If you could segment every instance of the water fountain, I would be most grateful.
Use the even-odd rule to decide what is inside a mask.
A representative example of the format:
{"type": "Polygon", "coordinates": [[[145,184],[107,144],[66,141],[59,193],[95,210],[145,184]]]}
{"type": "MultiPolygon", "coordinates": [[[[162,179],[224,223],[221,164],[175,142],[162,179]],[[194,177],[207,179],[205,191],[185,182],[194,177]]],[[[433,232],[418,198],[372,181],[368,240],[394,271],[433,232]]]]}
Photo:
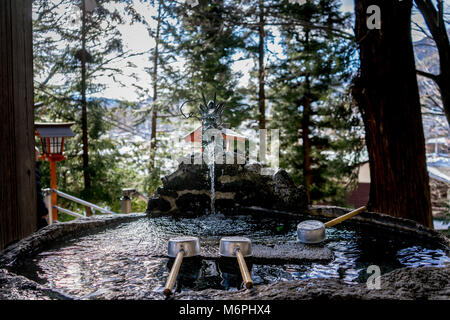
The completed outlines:
{"type": "Polygon", "coordinates": [[[208,165],[210,178],[210,212],[215,215],[215,169],[216,157],[223,158],[224,152],[221,134],[223,127],[222,117],[224,106],[222,103],[217,104],[216,95],[214,95],[214,99],[208,103],[203,93],[202,95],[203,103],[199,105],[199,110],[200,116],[198,117],[192,112],[187,115],[184,114],[182,110],[183,104],[180,108],[180,113],[187,119],[194,117],[202,122],[202,152],[206,153],[206,161],[208,165]]]}
{"type": "MultiPolygon", "coordinates": [[[[174,288],[175,297],[185,299],[227,299],[290,298],[307,299],[316,298],[414,298],[448,299],[450,267],[450,240],[440,233],[407,220],[376,213],[364,212],[341,224],[325,229],[326,236],[323,242],[313,245],[297,242],[297,224],[308,219],[326,221],[351,211],[344,208],[321,206],[307,207],[305,189],[296,186],[285,170],[279,170],[270,175],[261,174],[262,165],[254,163],[229,164],[210,161],[223,156],[207,142],[202,150],[210,154],[209,162],[194,164],[188,161],[180,163],[176,171],[162,179],[163,184],[149,200],[146,213],[91,217],[49,226],[0,252],[0,299],[31,299],[162,299],[166,280],[174,262],[167,254],[169,239],[185,236],[199,237],[201,244],[201,254],[183,262],[174,288]],[[219,240],[229,236],[250,237],[252,242],[252,255],[245,259],[254,285],[251,292],[245,289],[238,264],[235,258],[220,257],[219,240]],[[366,285],[372,266],[378,266],[382,275],[381,290],[370,290],[366,285]]],[[[220,127],[223,106],[217,105],[215,99],[209,103],[204,98],[201,110],[206,128],[210,125],[220,127]]]]}

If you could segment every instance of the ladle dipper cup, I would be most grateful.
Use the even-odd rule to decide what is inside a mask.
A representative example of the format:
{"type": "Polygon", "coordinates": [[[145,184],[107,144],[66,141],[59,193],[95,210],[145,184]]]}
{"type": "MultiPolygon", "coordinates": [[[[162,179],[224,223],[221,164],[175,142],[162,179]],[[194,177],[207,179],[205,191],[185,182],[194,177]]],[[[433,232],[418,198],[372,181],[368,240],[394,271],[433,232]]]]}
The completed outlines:
{"type": "Polygon", "coordinates": [[[248,269],[244,257],[252,256],[251,240],[247,238],[243,237],[223,237],[220,241],[220,255],[226,257],[235,257],[237,258],[242,278],[247,289],[252,288],[253,284],[250,273],[248,269]]]}
{"type": "Polygon", "coordinates": [[[298,224],[297,228],[297,232],[298,240],[303,243],[311,244],[320,243],[326,239],[325,228],[330,227],[349,219],[358,214],[368,209],[364,206],[334,219],[328,222],[324,223],[320,221],[314,220],[307,220],[302,222],[298,224]]]}
{"type": "Polygon", "coordinates": [[[166,296],[170,296],[178,275],[182,261],[184,257],[189,257],[196,256],[200,254],[200,243],[199,238],[187,236],[183,237],[170,238],[168,245],[168,256],[176,259],[172,267],[163,292],[166,296]]]}

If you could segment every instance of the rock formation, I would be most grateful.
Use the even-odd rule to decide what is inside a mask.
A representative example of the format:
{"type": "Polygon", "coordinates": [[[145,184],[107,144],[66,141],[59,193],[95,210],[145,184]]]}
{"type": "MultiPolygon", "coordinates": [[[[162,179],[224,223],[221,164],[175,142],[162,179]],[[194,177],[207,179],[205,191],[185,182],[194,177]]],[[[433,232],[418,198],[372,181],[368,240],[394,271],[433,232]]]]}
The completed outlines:
{"type": "MultiPolygon", "coordinates": [[[[270,174],[263,174],[271,170],[258,164],[234,164],[215,164],[215,203],[216,211],[225,214],[239,213],[239,208],[254,206],[269,209],[285,210],[291,212],[298,213],[305,212],[307,208],[306,192],[302,186],[297,187],[287,172],[281,168],[270,174]]],[[[170,215],[195,216],[205,214],[210,207],[211,185],[208,164],[193,164],[182,161],[175,172],[162,178],[163,186],[157,189],[155,193],[148,202],[147,214],[151,216],[170,215]]]]}

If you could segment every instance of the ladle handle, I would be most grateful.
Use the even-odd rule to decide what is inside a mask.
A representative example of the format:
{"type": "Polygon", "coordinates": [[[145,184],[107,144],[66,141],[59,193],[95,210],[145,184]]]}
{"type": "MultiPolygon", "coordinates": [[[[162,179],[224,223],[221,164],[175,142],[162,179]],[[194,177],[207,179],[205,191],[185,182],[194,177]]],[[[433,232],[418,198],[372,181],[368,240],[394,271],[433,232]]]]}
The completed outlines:
{"type": "Polygon", "coordinates": [[[166,296],[170,296],[172,294],[172,290],[175,284],[177,276],[179,272],[180,268],[184,255],[184,251],[180,250],[177,255],[174,263],[171,270],[165,286],[164,293],[166,296]]]}
{"type": "Polygon", "coordinates": [[[330,221],[325,223],[325,227],[330,227],[349,219],[366,210],[367,209],[366,205],[348,213],[334,219],[330,221]]]}
{"type": "Polygon", "coordinates": [[[236,251],[236,255],[240,269],[243,280],[245,285],[247,289],[249,289],[253,287],[253,281],[252,281],[250,273],[248,269],[243,255],[241,251],[239,249],[237,250],[236,251]]]}

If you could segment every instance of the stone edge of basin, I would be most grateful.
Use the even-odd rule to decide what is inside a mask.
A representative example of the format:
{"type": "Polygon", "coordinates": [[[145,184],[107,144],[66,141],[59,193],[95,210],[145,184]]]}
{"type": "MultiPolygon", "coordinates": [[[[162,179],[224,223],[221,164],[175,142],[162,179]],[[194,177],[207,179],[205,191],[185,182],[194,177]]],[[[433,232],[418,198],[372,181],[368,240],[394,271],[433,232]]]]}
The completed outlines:
{"type": "Polygon", "coordinates": [[[57,223],[43,228],[23,239],[3,249],[0,253],[0,268],[5,268],[13,266],[18,260],[33,253],[38,251],[52,242],[56,240],[73,237],[77,235],[76,233],[82,231],[94,230],[105,226],[109,226],[146,217],[145,213],[134,213],[130,214],[119,214],[112,216],[103,216],[99,215],[90,217],[82,218],[68,222],[57,223]]]}
{"type": "Polygon", "coordinates": [[[402,268],[394,270],[385,274],[380,277],[380,289],[368,289],[366,283],[351,285],[336,279],[313,279],[290,281],[280,281],[268,284],[255,285],[251,290],[243,289],[232,292],[214,289],[208,289],[201,291],[183,292],[174,297],[179,300],[313,300],[320,299],[321,301],[328,300],[415,300],[448,300],[450,295],[450,287],[448,279],[450,278],[450,264],[440,268],[432,267],[402,268]]]}
{"type": "Polygon", "coordinates": [[[23,276],[8,272],[9,271],[0,268],[0,283],[2,284],[0,287],[0,300],[76,300],[77,298],[66,294],[56,289],[46,287],[23,276]]]}
{"type": "MultiPolygon", "coordinates": [[[[445,250],[450,254],[450,238],[443,234],[435,230],[422,225],[412,220],[396,217],[381,213],[375,212],[364,212],[343,223],[358,224],[368,226],[380,227],[385,229],[389,229],[393,231],[419,235],[430,240],[435,241],[442,245],[445,250]]],[[[315,219],[325,221],[340,216],[353,210],[354,209],[335,206],[316,205],[314,206],[309,206],[307,214],[301,214],[284,211],[274,210],[269,210],[259,207],[247,207],[242,209],[246,213],[255,216],[274,216],[274,214],[287,219],[315,219]]]]}

